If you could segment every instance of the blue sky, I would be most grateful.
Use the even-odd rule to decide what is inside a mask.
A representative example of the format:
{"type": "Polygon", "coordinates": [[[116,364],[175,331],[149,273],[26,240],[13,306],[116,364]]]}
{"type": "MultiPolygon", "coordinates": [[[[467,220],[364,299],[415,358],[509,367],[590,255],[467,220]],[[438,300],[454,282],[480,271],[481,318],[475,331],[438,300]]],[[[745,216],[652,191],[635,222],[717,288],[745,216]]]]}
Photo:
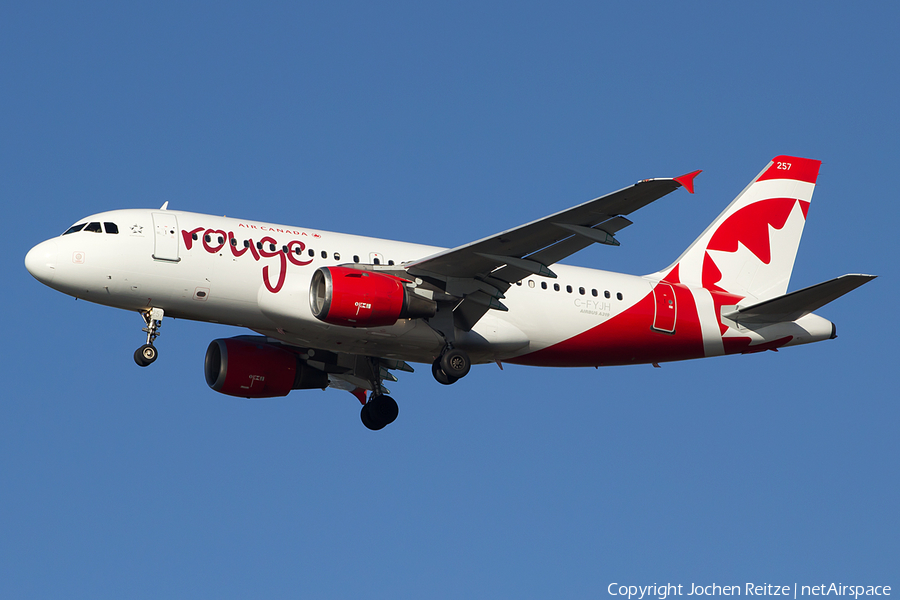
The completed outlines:
{"type": "Polygon", "coordinates": [[[325,4],[32,2],[0,7],[0,190],[6,215],[0,405],[0,596],[26,598],[461,598],[603,598],[609,584],[846,583],[897,586],[900,552],[897,332],[888,301],[897,295],[896,223],[900,214],[892,181],[898,157],[896,5],[835,3],[581,3],[325,4]],[[645,179],[702,170],[695,195],[673,194],[635,214],[619,248],[588,248],[569,262],[641,275],[669,264],[772,157],[782,153],[824,161],[790,289],[859,271],[881,277],[819,312],[838,325],[838,340],[757,355],[645,367],[569,370],[481,366],[451,388],[437,385],[425,365],[390,387],[401,408],[397,423],[376,434],[362,428],[355,398],[338,390],[295,392],[283,399],[248,401],[217,395],[205,385],[201,364],[209,340],[243,333],[229,327],[165,320],[157,364],[140,370],[130,356],[142,340],[139,316],[74,300],[38,284],[23,267],[26,250],[92,212],[168,204],[172,208],[449,246],[465,243],[645,179]]]}

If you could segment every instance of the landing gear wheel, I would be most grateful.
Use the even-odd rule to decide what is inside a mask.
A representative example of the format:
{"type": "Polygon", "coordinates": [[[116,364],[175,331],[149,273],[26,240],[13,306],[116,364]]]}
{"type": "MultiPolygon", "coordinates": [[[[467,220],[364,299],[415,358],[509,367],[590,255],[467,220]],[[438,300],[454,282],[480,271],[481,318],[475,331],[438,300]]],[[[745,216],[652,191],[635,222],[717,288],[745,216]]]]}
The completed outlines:
{"type": "Polygon", "coordinates": [[[470,359],[466,353],[457,349],[451,349],[444,352],[441,356],[438,362],[441,371],[450,378],[459,379],[463,377],[469,372],[471,365],[470,359]]]}
{"type": "Polygon", "coordinates": [[[158,353],[153,344],[155,340],[160,334],[159,330],[164,316],[164,309],[157,307],[139,312],[147,325],[142,331],[147,333],[146,343],[135,351],[134,356],[134,360],[138,366],[145,367],[151,364],[157,359],[158,353]]]}
{"type": "Polygon", "coordinates": [[[380,426],[374,421],[371,412],[371,407],[369,402],[361,407],[360,417],[363,424],[367,429],[375,431],[381,429],[384,425],[380,426]]]}
{"type": "Polygon", "coordinates": [[[435,379],[440,383],[444,385],[450,385],[456,382],[458,378],[448,376],[441,368],[439,364],[439,361],[435,361],[432,365],[432,372],[435,379]]]}
{"type": "Polygon", "coordinates": [[[145,344],[136,350],[134,354],[134,360],[138,366],[145,367],[154,362],[158,358],[158,353],[155,347],[149,344],[145,344]]]}
{"type": "Polygon", "coordinates": [[[362,406],[360,416],[363,423],[369,430],[379,430],[391,423],[397,418],[399,412],[399,408],[397,404],[390,396],[382,395],[377,395],[370,398],[368,402],[362,406]]]}

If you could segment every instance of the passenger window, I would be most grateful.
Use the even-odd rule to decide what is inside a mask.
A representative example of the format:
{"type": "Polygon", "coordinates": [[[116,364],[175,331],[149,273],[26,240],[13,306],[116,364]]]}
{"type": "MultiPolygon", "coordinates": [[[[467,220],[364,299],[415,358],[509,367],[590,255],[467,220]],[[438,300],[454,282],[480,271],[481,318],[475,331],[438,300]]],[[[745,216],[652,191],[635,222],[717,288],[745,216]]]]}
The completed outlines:
{"type": "Polygon", "coordinates": [[[584,287],[580,287],[579,290],[579,294],[581,295],[585,295],[586,292],[584,287]]]}
{"type": "Polygon", "coordinates": [[[558,283],[554,283],[553,288],[554,286],[554,291],[560,291],[560,287],[558,283]]]}
{"type": "Polygon", "coordinates": [[[623,300],[623,297],[622,293],[617,293],[616,296],[619,301],[623,300]]]}
{"type": "Polygon", "coordinates": [[[543,281],[542,280],[541,285],[542,289],[546,290],[548,287],[547,282],[543,281]]]}
{"type": "Polygon", "coordinates": [[[373,261],[375,265],[379,265],[380,263],[380,259],[376,257],[375,257],[373,261]]]}
{"type": "Polygon", "coordinates": [[[393,266],[395,264],[393,260],[389,260],[388,263],[389,266],[393,266]]]}
{"type": "Polygon", "coordinates": [[[520,286],[522,285],[522,282],[521,281],[517,281],[516,283],[515,281],[515,285],[520,286]]]}
{"type": "Polygon", "coordinates": [[[208,234],[207,233],[204,237],[205,242],[210,243],[211,241],[211,236],[208,234]]]}
{"type": "Polygon", "coordinates": [[[243,244],[244,248],[249,248],[250,246],[250,240],[244,240],[243,244]]]}
{"type": "Polygon", "coordinates": [[[339,261],[340,259],[340,254],[336,252],[334,254],[334,259],[335,261],[339,261]]]}
{"type": "Polygon", "coordinates": [[[535,283],[534,280],[528,280],[528,285],[530,288],[534,288],[535,287],[535,283]]]}
{"type": "Polygon", "coordinates": [[[100,233],[102,232],[101,226],[99,222],[92,222],[87,225],[84,230],[85,231],[100,233]]]}
{"type": "Polygon", "coordinates": [[[354,255],[353,258],[353,262],[355,263],[359,263],[359,257],[358,255],[354,255]]]}
{"type": "Polygon", "coordinates": [[[572,293],[573,289],[571,285],[567,285],[566,288],[567,293],[572,293]]]}
{"type": "Polygon", "coordinates": [[[85,223],[80,223],[82,224],[78,224],[74,225],[67,230],[63,235],[67,235],[73,233],[81,231],[85,226],[85,223]]]}
{"type": "Polygon", "coordinates": [[[271,243],[269,244],[270,252],[274,252],[276,249],[276,245],[273,243],[271,243]]]}
{"type": "Polygon", "coordinates": [[[607,299],[609,299],[611,296],[609,291],[604,291],[604,297],[607,299]]]}
{"type": "Polygon", "coordinates": [[[593,289],[591,290],[592,296],[597,297],[598,295],[598,291],[595,289],[593,289]]]}
{"type": "Polygon", "coordinates": [[[308,251],[308,255],[311,257],[314,257],[315,253],[313,249],[309,249],[308,251]]]}
{"type": "Polygon", "coordinates": [[[231,238],[230,241],[231,245],[234,247],[238,246],[237,245],[237,241],[235,238],[231,238]]]}
{"type": "Polygon", "coordinates": [[[321,251],[321,256],[323,259],[327,259],[327,252],[325,251],[321,251]]]}
{"type": "Polygon", "coordinates": [[[260,250],[262,249],[262,244],[261,242],[257,242],[256,245],[257,249],[260,250]]]}
{"type": "Polygon", "coordinates": [[[119,232],[116,224],[109,222],[104,222],[104,229],[107,234],[118,234],[119,232]]]}

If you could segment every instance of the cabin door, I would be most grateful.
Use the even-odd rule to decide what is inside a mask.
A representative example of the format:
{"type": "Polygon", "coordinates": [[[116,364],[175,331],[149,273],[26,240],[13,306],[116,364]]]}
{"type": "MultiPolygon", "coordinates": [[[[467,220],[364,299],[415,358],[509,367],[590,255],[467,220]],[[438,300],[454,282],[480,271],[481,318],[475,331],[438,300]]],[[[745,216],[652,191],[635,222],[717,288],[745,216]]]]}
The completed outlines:
{"type": "Polygon", "coordinates": [[[677,313],[676,298],[672,284],[661,282],[654,287],[653,292],[655,304],[655,312],[652,328],[658,331],[669,333],[674,333],[677,313]]]}
{"type": "Polygon", "coordinates": [[[154,246],[153,259],[174,262],[179,262],[179,249],[177,217],[171,213],[152,213],[154,225],[154,246]]]}

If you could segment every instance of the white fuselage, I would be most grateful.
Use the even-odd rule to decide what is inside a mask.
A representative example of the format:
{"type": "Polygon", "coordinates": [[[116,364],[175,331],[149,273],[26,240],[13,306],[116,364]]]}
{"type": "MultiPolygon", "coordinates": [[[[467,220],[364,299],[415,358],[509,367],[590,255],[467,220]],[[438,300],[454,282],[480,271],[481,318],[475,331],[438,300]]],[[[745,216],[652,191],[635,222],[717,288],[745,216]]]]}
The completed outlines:
{"type": "MultiPolygon", "coordinates": [[[[329,325],[313,317],[309,302],[309,286],[314,271],[320,267],[358,263],[398,266],[442,251],[437,247],[179,211],[134,209],[99,213],[79,222],[113,223],[119,233],[80,231],[56,237],[36,246],[25,259],[29,271],[44,284],[80,299],[137,312],[153,307],[162,308],[167,316],[245,327],[290,344],[332,351],[430,363],[440,354],[445,342],[424,319],[402,319],[392,326],[360,328],[329,325]]],[[[490,310],[469,332],[457,331],[455,342],[477,362],[504,361],[577,366],[687,359],[724,353],[719,317],[706,289],[690,290],[695,333],[682,336],[688,346],[672,346],[672,332],[656,332],[660,343],[671,346],[661,354],[592,355],[592,347],[574,345],[545,363],[521,358],[550,348],[559,347],[617,318],[651,297],[658,279],[555,264],[556,279],[531,276],[511,286],[502,302],[509,311],[490,310]]],[[[784,324],[792,344],[823,339],[832,333],[830,322],[810,314],[801,325],[784,324]]],[[[642,337],[654,321],[652,300],[650,313],[635,316],[642,337]]],[[[756,342],[774,339],[780,332],[744,332],[756,342]]],[[[629,339],[603,339],[602,344],[628,346],[629,339]]],[[[615,335],[627,338],[618,328],[615,335]]]]}

